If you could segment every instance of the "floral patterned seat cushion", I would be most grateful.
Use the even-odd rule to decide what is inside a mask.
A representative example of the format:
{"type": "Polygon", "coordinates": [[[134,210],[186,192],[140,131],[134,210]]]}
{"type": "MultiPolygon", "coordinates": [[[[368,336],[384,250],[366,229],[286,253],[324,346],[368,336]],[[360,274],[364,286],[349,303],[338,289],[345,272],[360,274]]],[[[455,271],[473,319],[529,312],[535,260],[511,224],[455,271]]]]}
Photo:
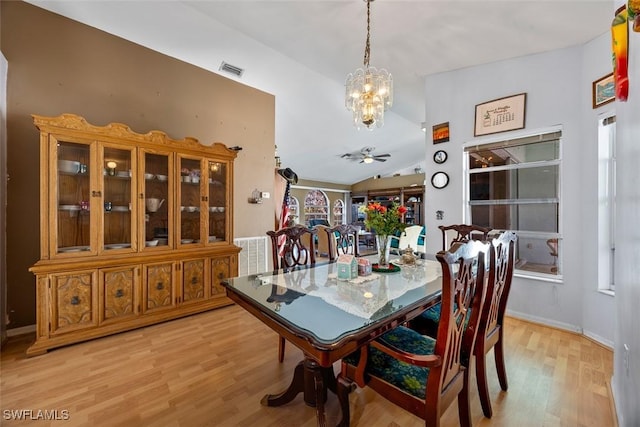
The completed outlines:
{"type": "Polygon", "coordinates": [[[440,318],[441,305],[442,304],[438,303],[421,313],[419,316],[422,320],[426,320],[434,323],[438,323],[440,318]]]}
{"type": "MultiPolygon", "coordinates": [[[[372,347],[369,347],[369,357],[365,373],[377,377],[420,399],[425,399],[425,389],[430,369],[412,365],[398,360],[372,347]]],[[[429,337],[424,336],[413,330],[403,326],[399,326],[378,338],[379,342],[389,347],[398,349],[412,354],[423,355],[433,354],[435,346],[435,340],[429,337]]],[[[357,365],[359,357],[359,352],[355,352],[343,359],[348,364],[357,365]]]]}
{"type": "MultiPolygon", "coordinates": [[[[435,324],[439,323],[441,307],[441,303],[438,303],[421,313],[418,317],[422,320],[434,323],[435,324]]],[[[470,308],[467,312],[465,320],[465,329],[468,322],[469,322],[472,310],[470,308]]],[[[457,304],[453,306],[457,309],[457,304]]]]}

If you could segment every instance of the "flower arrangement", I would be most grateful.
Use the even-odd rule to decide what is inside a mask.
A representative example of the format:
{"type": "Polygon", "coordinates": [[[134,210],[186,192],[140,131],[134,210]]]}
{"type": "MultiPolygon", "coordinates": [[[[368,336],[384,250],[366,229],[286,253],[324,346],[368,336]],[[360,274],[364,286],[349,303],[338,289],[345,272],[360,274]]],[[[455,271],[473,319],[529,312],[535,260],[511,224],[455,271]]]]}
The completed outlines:
{"type": "Polygon", "coordinates": [[[402,222],[402,216],[407,212],[407,208],[396,203],[389,207],[384,206],[377,202],[373,202],[365,206],[361,206],[360,211],[366,214],[365,225],[368,228],[374,230],[377,235],[393,235],[398,231],[403,231],[407,225],[402,222]]]}

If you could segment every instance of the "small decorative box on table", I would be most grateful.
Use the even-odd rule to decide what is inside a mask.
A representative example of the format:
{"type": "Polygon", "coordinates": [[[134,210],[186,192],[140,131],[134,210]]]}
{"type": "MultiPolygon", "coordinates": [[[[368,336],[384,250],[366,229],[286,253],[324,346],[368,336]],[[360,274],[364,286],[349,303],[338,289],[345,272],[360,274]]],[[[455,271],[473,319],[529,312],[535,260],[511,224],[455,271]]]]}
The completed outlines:
{"type": "Polygon", "coordinates": [[[338,256],[337,263],[337,280],[350,280],[354,278],[358,277],[358,262],[355,256],[346,254],[338,256]]]}

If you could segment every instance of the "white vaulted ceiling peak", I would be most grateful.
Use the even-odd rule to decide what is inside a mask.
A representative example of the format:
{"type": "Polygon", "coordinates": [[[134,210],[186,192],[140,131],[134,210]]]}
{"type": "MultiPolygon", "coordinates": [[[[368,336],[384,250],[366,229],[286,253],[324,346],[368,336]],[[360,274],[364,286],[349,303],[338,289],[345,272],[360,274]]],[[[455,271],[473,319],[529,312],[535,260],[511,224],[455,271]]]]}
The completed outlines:
{"type": "Polygon", "coordinates": [[[385,114],[385,127],[371,131],[356,130],[344,105],[344,82],[347,74],[362,66],[366,31],[366,3],[361,0],[216,1],[48,1],[30,3],[275,95],[276,103],[276,142],[282,162],[304,179],[351,184],[375,175],[385,175],[418,165],[425,157],[425,134],[420,128],[424,118],[424,76],[480,64],[582,44],[608,31],[612,14],[611,0],[527,1],[512,0],[490,1],[425,1],[375,0],[371,6],[371,66],[388,68],[394,79],[394,105],[385,114]],[[376,152],[392,154],[388,161],[365,164],[344,161],[339,155],[369,146],[376,147],[376,152]],[[240,79],[218,70],[223,61],[246,70],[240,79]]]}

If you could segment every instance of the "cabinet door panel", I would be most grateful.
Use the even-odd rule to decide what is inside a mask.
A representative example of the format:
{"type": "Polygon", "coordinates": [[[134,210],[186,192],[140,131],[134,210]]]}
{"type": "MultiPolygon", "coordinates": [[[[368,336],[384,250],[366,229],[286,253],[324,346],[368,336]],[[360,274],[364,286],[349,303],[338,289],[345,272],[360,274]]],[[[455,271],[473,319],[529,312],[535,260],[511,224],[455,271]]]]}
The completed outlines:
{"type": "Polygon", "coordinates": [[[205,299],[205,283],[206,279],[205,274],[206,259],[199,259],[197,260],[187,260],[182,263],[182,302],[185,303],[201,301],[205,299]]]}
{"type": "Polygon", "coordinates": [[[102,167],[100,171],[102,178],[101,203],[98,210],[104,214],[100,217],[102,225],[103,251],[131,251],[136,249],[135,232],[135,221],[136,207],[133,203],[136,194],[135,181],[136,164],[135,166],[134,148],[108,145],[104,145],[102,153],[102,167]]]}
{"type": "Polygon", "coordinates": [[[182,246],[187,245],[191,246],[201,242],[203,225],[202,221],[203,211],[203,202],[204,198],[201,188],[201,178],[202,160],[198,158],[179,157],[179,164],[181,173],[179,187],[179,198],[180,202],[179,217],[179,227],[180,239],[178,243],[182,246]]]}
{"type": "Polygon", "coordinates": [[[145,290],[145,300],[143,306],[145,312],[172,308],[176,306],[174,291],[174,263],[165,263],[163,264],[154,264],[145,266],[144,286],[145,290]]]}
{"type": "Polygon", "coordinates": [[[51,329],[51,334],[58,334],[95,326],[97,325],[97,318],[96,314],[97,298],[95,272],[91,271],[83,271],[68,273],[54,274],[51,278],[51,300],[53,304],[52,310],[51,329]]]}
{"type": "Polygon", "coordinates": [[[52,237],[52,254],[69,254],[73,252],[72,256],[94,254],[95,247],[92,241],[92,224],[94,220],[90,214],[92,193],[91,184],[91,174],[95,172],[88,169],[92,156],[92,145],[90,141],[81,141],[73,142],[52,138],[51,167],[51,178],[55,191],[51,192],[50,206],[52,206],[53,220],[57,225],[55,233],[52,237]]]}
{"type": "Polygon", "coordinates": [[[138,267],[133,265],[132,267],[108,269],[101,270],[101,302],[100,323],[106,323],[109,321],[115,321],[134,316],[138,314],[138,267]]]}
{"type": "Polygon", "coordinates": [[[227,296],[224,286],[220,285],[222,280],[231,276],[232,266],[232,259],[229,257],[220,258],[215,258],[211,260],[212,267],[211,268],[212,273],[211,282],[210,294],[212,298],[227,296]]]}
{"type": "Polygon", "coordinates": [[[228,221],[227,221],[230,202],[226,186],[229,170],[226,163],[217,161],[209,160],[207,169],[208,179],[208,194],[207,198],[208,202],[208,243],[212,243],[226,241],[228,234],[228,221]]]}
{"type": "Polygon", "coordinates": [[[143,166],[142,186],[141,191],[143,197],[145,216],[143,224],[143,240],[145,244],[145,250],[152,251],[169,249],[172,244],[174,232],[172,228],[174,203],[173,193],[171,184],[173,176],[173,154],[167,153],[143,151],[144,156],[142,156],[143,166]]]}

